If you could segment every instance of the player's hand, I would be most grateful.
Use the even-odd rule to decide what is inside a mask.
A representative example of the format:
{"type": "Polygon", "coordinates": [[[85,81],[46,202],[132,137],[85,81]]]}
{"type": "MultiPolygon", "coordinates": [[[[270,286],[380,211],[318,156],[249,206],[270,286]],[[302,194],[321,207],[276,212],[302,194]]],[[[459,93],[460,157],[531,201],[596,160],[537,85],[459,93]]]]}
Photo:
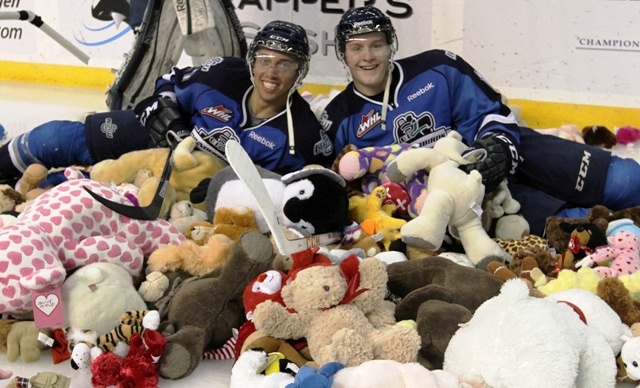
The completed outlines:
{"type": "Polygon", "coordinates": [[[158,147],[175,147],[179,141],[189,135],[191,131],[183,117],[179,106],[176,102],[168,98],[153,96],[142,101],[136,106],[135,111],[142,125],[147,129],[152,140],[158,147]]]}
{"type": "Polygon", "coordinates": [[[499,184],[510,174],[514,174],[518,164],[519,158],[518,151],[513,141],[505,134],[500,133],[491,136],[479,139],[473,142],[465,154],[474,151],[483,151],[482,157],[476,162],[460,166],[460,169],[468,173],[473,170],[477,170],[482,176],[482,181],[485,186],[485,192],[489,193],[498,187],[499,184]]]}

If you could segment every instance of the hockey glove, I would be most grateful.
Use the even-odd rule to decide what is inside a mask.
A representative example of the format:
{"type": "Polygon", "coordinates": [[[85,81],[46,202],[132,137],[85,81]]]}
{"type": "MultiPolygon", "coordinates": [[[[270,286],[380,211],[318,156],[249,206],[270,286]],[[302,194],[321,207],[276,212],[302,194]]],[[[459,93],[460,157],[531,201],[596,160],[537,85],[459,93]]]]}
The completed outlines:
{"type": "Polygon", "coordinates": [[[484,155],[479,161],[465,165],[461,165],[459,168],[468,173],[473,170],[477,170],[482,176],[482,181],[485,187],[485,192],[488,193],[492,191],[510,174],[514,174],[519,162],[519,156],[516,144],[509,136],[503,133],[498,133],[488,137],[482,138],[474,141],[467,152],[478,150],[484,150],[484,155]]]}
{"type": "Polygon", "coordinates": [[[158,147],[167,147],[171,144],[173,147],[182,139],[190,135],[191,130],[181,114],[179,105],[171,99],[157,96],[152,96],[140,102],[135,108],[135,112],[140,122],[149,132],[151,138],[158,147]]]}

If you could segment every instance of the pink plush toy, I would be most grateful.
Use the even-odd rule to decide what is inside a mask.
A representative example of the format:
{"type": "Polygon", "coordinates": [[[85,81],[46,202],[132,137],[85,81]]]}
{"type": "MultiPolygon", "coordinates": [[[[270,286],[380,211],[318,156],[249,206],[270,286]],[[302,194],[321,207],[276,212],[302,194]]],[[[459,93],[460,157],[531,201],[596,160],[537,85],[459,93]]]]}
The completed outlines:
{"type": "Polygon", "coordinates": [[[598,266],[594,268],[595,272],[602,277],[617,277],[623,275],[629,275],[635,273],[640,267],[640,241],[636,235],[629,231],[620,231],[607,238],[609,245],[604,247],[596,248],[595,252],[585,257],[576,264],[576,267],[588,266],[590,267],[594,264],[601,264],[610,262],[610,266],[598,266]]]}
{"type": "Polygon", "coordinates": [[[624,145],[633,143],[640,140],[640,130],[631,126],[624,126],[616,130],[616,137],[619,143],[624,145]]]}
{"type": "Polygon", "coordinates": [[[30,296],[32,290],[43,290],[49,287],[60,286],[66,278],[67,271],[91,263],[101,261],[112,262],[122,266],[135,276],[141,272],[144,257],[162,245],[179,243],[185,240],[184,236],[167,221],[162,219],[150,221],[135,220],[116,213],[96,201],[85,191],[84,187],[109,200],[131,205],[129,200],[109,186],[84,178],[80,172],[73,168],[69,168],[64,172],[68,180],[49,190],[30,203],[14,224],[0,229],[0,314],[18,314],[33,311],[30,296]]]}
{"type": "Polygon", "coordinates": [[[345,180],[350,181],[361,179],[362,190],[365,195],[371,194],[376,187],[383,185],[387,188],[389,202],[393,203],[399,213],[408,214],[414,219],[420,212],[422,203],[426,194],[426,173],[421,171],[404,180],[397,185],[389,180],[386,173],[387,167],[398,155],[411,147],[407,144],[395,144],[387,146],[374,146],[362,148],[355,151],[351,151],[342,156],[339,162],[339,173],[345,180]]]}

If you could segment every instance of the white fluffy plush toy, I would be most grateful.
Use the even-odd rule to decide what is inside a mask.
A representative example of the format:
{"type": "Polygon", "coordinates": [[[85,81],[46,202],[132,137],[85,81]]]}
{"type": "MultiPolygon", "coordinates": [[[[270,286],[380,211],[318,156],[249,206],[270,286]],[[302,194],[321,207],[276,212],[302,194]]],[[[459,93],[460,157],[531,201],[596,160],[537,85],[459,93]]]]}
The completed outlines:
{"type": "Polygon", "coordinates": [[[529,296],[529,288],[523,279],[514,279],[506,282],[498,295],[488,300],[477,309],[472,319],[455,333],[446,349],[443,369],[463,378],[496,388],[503,387],[537,388],[542,387],[565,387],[598,388],[615,387],[617,370],[615,356],[622,346],[621,334],[630,332],[629,328],[621,322],[619,317],[602,299],[586,290],[573,289],[557,293],[553,297],[537,298],[529,296]]]}

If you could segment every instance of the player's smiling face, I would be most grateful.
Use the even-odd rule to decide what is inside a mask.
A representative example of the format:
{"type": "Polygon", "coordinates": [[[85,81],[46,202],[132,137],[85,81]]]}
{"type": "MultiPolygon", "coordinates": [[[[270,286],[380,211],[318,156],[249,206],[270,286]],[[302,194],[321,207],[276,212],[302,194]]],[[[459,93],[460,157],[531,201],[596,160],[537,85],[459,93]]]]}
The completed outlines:
{"type": "Polygon", "coordinates": [[[366,95],[371,96],[381,93],[385,87],[386,77],[388,76],[390,63],[391,47],[387,44],[384,33],[380,32],[370,32],[351,36],[345,46],[344,58],[352,77],[357,90],[366,95]]]}
{"type": "Polygon", "coordinates": [[[255,62],[253,67],[255,87],[262,101],[266,103],[272,103],[284,109],[289,91],[293,87],[298,76],[298,70],[299,64],[296,57],[293,55],[263,48],[260,48],[256,54],[255,62]]]}

